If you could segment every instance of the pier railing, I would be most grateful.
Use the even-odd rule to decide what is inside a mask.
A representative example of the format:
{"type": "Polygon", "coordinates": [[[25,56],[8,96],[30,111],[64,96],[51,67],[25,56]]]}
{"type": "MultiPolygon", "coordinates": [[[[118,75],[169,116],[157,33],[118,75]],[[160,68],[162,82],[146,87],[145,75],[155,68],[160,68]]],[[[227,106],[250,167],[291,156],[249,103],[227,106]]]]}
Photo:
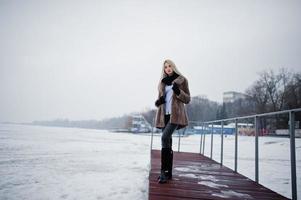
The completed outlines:
{"type": "MultiPolygon", "coordinates": [[[[281,114],[287,114],[289,119],[289,125],[290,151],[290,157],[291,179],[291,187],[292,199],[295,200],[297,199],[297,195],[296,160],[295,134],[295,113],[301,112],[301,108],[297,108],[299,109],[294,109],[281,111],[258,114],[246,116],[230,118],[218,120],[209,121],[201,122],[190,122],[197,124],[201,129],[200,134],[201,132],[199,151],[203,155],[205,151],[206,142],[205,144],[206,134],[210,131],[211,140],[210,145],[210,157],[212,160],[213,148],[213,133],[214,127],[218,122],[220,125],[221,144],[220,151],[220,164],[223,165],[224,149],[224,140],[223,142],[224,134],[224,128],[225,122],[234,121],[235,125],[234,131],[235,137],[234,164],[234,171],[237,172],[238,148],[238,120],[253,120],[254,124],[255,146],[255,181],[259,183],[259,146],[258,142],[259,130],[259,120],[264,117],[271,116],[275,116],[281,114]]],[[[186,128],[182,130],[182,132],[178,131],[178,151],[180,151],[181,143],[181,136],[185,135],[186,128]]],[[[153,131],[151,137],[151,150],[153,145],[153,131]]]]}

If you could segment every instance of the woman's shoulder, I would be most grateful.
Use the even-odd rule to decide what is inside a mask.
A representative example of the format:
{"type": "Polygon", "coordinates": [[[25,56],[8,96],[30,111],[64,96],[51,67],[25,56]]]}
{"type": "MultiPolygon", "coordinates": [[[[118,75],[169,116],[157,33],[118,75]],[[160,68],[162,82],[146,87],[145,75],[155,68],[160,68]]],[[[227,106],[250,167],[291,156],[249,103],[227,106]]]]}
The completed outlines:
{"type": "Polygon", "coordinates": [[[179,75],[174,81],[175,83],[180,84],[187,83],[188,82],[187,78],[182,75],[179,75]]]}

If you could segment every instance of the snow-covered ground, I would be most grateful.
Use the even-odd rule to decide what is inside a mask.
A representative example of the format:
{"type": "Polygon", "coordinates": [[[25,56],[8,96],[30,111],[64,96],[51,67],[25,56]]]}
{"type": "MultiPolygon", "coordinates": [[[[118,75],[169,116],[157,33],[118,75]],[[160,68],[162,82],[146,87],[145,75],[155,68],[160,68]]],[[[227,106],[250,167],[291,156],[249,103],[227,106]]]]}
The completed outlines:
{"type": "MultiPolygon", "coordinates": [[[[0,199],[109,199],[133,199],[142,200],[148,198],[148,184],[150,135],[137,135],[129,133],[111,133],[104,130],[34,126],[0,124],[0,199]]],[[[290,173],[289,138],[259,137],[259,152],[260,160],[259,177],[260,183],[288,197],[291,197],[290,173]]],[[[238,165],[238,171],[254,180],[254,137],[239,136],[238,165]]],[[[224,165],[234,169],[234,136],[226,136],[224,140],[224,165]]],[[[199,152],[200,135],[194,135],[187,137],[181,138],[181,151],[192,152],[199,152]]],[[[297,171],[297,181],[300,188],[301,154],[301,144],[300,139],[296,139],[297,171]]],[[[214,134],[213,147],[213,158],[220,162],[220,136],[214,134]]],[[[160,149],[160,135],[154,135],[153,148],[160,149]]],[[[206,135],[206,142],[205,155],[210,156],[210,136],[206,135]]],[[[177,151],[178,143],[178,137],[174,134],[173,141],[173,149],[177,151]]],[[[301,193],[299,189],[297,196],[301,197],[301,193]]]]}
{"type": "Polygon", "coordinates": [[[70,128],[44,127],[40,126],[12,125],[6,125],[0,124],[0,200],[11,199],[45,200],[50,199],[101,199],[110,200],[131,199],[136,200],[147,199],[148,195],[149,149],[150,137],[141,135],[140,136],[124,133],[111,133],[101,130],[70,128]]]}

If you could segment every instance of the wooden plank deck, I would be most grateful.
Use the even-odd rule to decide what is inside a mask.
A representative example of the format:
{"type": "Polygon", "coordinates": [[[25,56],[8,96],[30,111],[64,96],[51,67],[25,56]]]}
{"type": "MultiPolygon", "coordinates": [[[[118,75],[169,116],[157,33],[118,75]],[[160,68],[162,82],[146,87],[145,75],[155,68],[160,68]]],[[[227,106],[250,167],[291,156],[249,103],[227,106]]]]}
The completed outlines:
{"type": "Polygon", "coordinates": [[[156,182],[160,172],[160,166],[161,162],[160,157],[160,150],[151,150],[151,168],[149,176],[149,200],[178,200],[182,199],[185,200],[192,199],[215,200],[222,199],[241,200],[245,199],[247,200],[251,199],[264,200],[277,200],[288,199],[265,187],[238,173],[236,173],[232,170],[200,154],[196,153],[174,152],[173,179],[165,184],[160,184],[156,182]]]}

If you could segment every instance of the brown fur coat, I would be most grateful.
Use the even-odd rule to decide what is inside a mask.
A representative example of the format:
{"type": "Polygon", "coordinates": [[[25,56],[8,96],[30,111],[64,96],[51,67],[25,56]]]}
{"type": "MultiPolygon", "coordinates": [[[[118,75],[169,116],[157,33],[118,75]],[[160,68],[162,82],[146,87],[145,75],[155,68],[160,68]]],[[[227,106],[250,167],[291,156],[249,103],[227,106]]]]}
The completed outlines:
{"type": "MultiPolygon", "coordinates": [[[[174,124],[178,124],[178,128],[176,129],[180,129],[183,128],[188,125],[188,118],[185,106],[184,104],[188,104],[191,101],[189,88],[188,86],[188,82],[186,78],[180,75],[171,83],[177,83],[180,90],[180,94],[178,95],[177,96],[174,92],[172,98],[172,109],[170,118],[170,122],[174,124]]],[[[156,127],[161,129],[165,126],[164,119],[165,112],[164,109],[164,104],[161,104],[158,108],[156,113],[155,124],[156,127]]],[[[159,88],[159,92],[158,99],[162,96],[164,95],[165,84],[161,82],[159,88]]]]}

